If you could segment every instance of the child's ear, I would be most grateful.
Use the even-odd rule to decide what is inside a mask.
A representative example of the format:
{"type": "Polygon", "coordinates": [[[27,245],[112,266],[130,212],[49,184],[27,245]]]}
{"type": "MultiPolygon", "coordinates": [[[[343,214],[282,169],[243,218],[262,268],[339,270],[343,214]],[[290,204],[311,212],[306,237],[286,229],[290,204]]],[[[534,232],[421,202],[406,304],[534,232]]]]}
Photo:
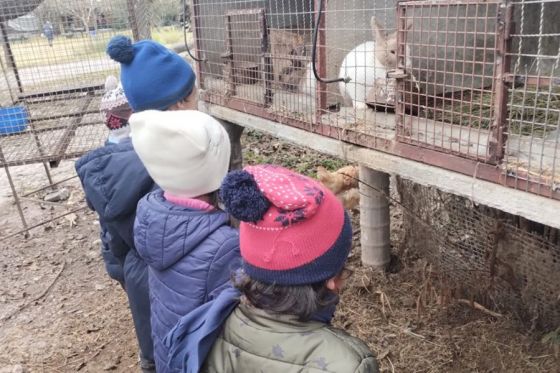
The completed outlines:
{"type": "Polygon", "coordinates": [[[327,288],[328,289],[334,292],[335,292],[338,290],[337,287],[336,279],[334,278],[328,279],[325,285],[327,288]]]}

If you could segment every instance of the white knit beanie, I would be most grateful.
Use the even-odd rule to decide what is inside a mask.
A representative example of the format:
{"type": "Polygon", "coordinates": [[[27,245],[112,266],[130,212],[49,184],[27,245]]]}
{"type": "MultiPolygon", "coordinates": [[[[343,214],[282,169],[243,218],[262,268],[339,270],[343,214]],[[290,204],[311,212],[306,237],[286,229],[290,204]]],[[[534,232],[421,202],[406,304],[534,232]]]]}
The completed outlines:
{"type": "Polygon", "coordinates": [[[165,191],[173,195],[189,198],[200,196],[218,190],[223,179],[228,171],[231,151],[228,134],[220,123],[210,116],[199,111],[190,110],[182,111],[163,111],[149,110],[133,114],[129,121],[131,128],[131,135],[134,148],[153,180],[165,191]]]}

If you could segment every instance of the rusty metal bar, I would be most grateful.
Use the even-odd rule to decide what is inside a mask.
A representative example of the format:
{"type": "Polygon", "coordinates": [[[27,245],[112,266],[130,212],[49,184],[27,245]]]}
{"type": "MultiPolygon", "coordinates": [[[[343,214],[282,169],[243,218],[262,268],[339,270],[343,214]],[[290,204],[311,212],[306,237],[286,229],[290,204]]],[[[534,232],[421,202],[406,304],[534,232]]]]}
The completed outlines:
{"type": "MultiPolygon", "coordinates": [[[[49,132],[66,129],[69,126],[65,125],[55,125],[49,127],[41,128],[37,128],[33,131],[38,134],[49,132]]],[[[82,127],[94,125],[98,125],[102,123],[101,121],[89,121],[87,122],[81,122],[76,125],[77,128],[82,127]]],[[[24,132],[12,134],[2,135],[2,138],[13,138],[18,137],[25,136],[30,132],[24,132]]],[[[88,115],[88,112],[84,113],[88,115]]],[[[42,159],[38,159],[39,162],[42,159]]],[[[0,168],[2,165],[0,162],[0,168]]],[[[97,113],[96,111],[92,113],[97,113]]],[[[71,116],[76,117],[77,116],[71,116]]]]}
{"type": "Polygon", "coordinates": [[[227,84],[226,92],[225,93],[225,97],[233,97],[236,93],[236,86],[234,80],[234,66],[233,45],[232,41],[233,35],[232,36],[231,16],[228,12],[225,16],[225,26],[226,30],[225,41],[225,48],[226,52],[220,56],[225,60],[224,69],[224,78],[227,84]]]}
{"type": "MultiPolygon", "coordinates": [[[[40,155],[43,157],[45,156],[43,147],[40,140],[35,128],[35,122],[31,121],[29,121],[30,132],[34,138],[37,147],[40,155]]],[[[49,167],[45,161],[42,161],[43,165],[50,185],[54,184],[53,183],[52,177],[50,173],[49,167]]]]}
{"type": "Polygon", "coordinates": [[[435,5],[439,3],[446,5],[460,5],[481,4],[497,4],[502,3],[502,0],[446,0],[442,1],[432,0],[415,0],[411,1],[409,0],[407,1],[399,1],[398,4],[409,7],[416,7],[431,6],[435,5]]]}
{"type": "Polygon", "coordinates": [[[495,87],[494,101],[495,109],[495,119],[491,127],[491,138],[488,144],[489,162],[496,164],[502,160],[504,155],[504,149],[507,135],[505,129],[507,121],[508,88],[504,81],[505,74],[509,73],[510,63],[508,52],[510,49],[510,41],[511,23],[513,12],[513,6],[504,2],[498,8],[498,14],[496,36],[497,34],[496,47],[496,65],[494,73],[495,87]]]}
{"type": "MultiPolygon", "coordinates": [[[[325,18],[327,17],[322,17],[318,25],[314,25],[317,29],[318,35],[317,33],[318,38],[316,48],[318,66],[317,67],[317,72],[320,77],[326,76],[326,66],[327,62],[326,47],[326,31],[325,27],[326,23],[325,18]]],[[[320,81],[316,81],[316,100],[315,123],[320,124],[322,119],[322,115],[327,108],[327,84],[320,81]]],[[[325,2],[318,0],[314,0],[315,8],[318,14],[321,6],[325,7],[320,11],[325,12],[326,5],[325,2]]],[[[316,79],[312,75],[311,79],[316,79]]]]}
{"type": "Polygon", "coordinates": [[[38,189],[26,193],[21,195],[22,199],[24,197],[28,197],[31,195],[50,188],[76,178],[79,176],[77,175],[73,175],[73,176],[54,182],[48,186],[42,187],[38,189]]]}
{"type": "Polygon", "coordinates": [[[88,209],[87,205],[72,210],[60,215],[54,217],[45,221],[35,224],[31,226],[25,226],[25,228],[24,229],[4,237],[0,238],[0,242],[4,241],[19,234],[20,234],[24,233],[28,238],[29,232],[28,234],[29,230],[36,228],[49,223],[66,216],[74,213],[82,211],[88,209]]]}
{"type": "Polygon", "coordinates": [[[8,179],[9,184],[12,191],[13,197],[15,201],[17,209],[25,232],[28,228],[28,226],[21,206],[21,202],[18,196],[9,168],[4,156],[1,145],[0,146],[0,161],[3,163],[6,175],[8,179]]]}
{"type": "MultiPolygon", "coordinates": [[[[263,8],[258,10],[259,19],[259,23],[261,27],[260,33],[261,35],[261,51],[262,55],[261,58],[264,93],[264,104],[267,108],[273,103],[273,97],[272,84],[274,77],[272,69],[272,61],[269,52],[269,36],[265,9],[263,8]]],[[[250,10],[243,14],[252,14],[250,10]]]]}
{"type": "MultiPolygon", "coordinates": [[[[396,121],[396,138],[399,139],[406,133],[405,126],[406,105],[405,100],[406,96],[408,96],[408,92],[406,92],[406,84],[404,79],[396,79],[396,93],[397,93],[395,109],[396,121]]],[[[406,65],[406,26],[406,8],[403,6],[397,6],[397,25],[396,23],[397,30],[397,67],[402,68],[406,65]]]]}
{"type": "Polygon", "coordinates": [[[246,9],[232,10],[227,12],[228,15],[233,16],[255,15],[256,15],[260,16],[265,10],[263,9],[265,8],[249,8],[251,9],[246,9]]]}
{"type": "MultiPolygon", "coordinates": [[[[41,92],[18,95],[18,100],[29,100],[37,98],[46,98],[46,97],[78,93],[85,93],[89,94],[92,92],[100,90],[104,90],[104,85],[100,84],[101,85],[95,85],[83,87],[72,88],[56,90],[56,91],[41,92]]],[[[42,100],[40,101],[33,101],[33,103],[38,103],[44,101],[42,100]]],[[[43,100],[48,101],[50,100],[43,100]]]]}
{"type": "Polygon", "coordinates": [[[522,85],[539,86],[543,87],[556,86],[560,86],[560,77],[539,76],[531,75],[517,75],[509,73],[504,75],[504,81],[509,84],[517,85],[518,84],[522,85]]]}
{"type": "Polygon", "coordinates": [[[32,123],[36,123],[41,122],[58,119],[65,118],[82,117],[86,115],[93,114],[97,114],[100,112],[97,110],[90,110],[88,111],[71,113],[48,116],[35,118],[31,118],[29,122],[32,123]]]}
{"type": "Polygon", "coordinates": [[[19,92],[23,94],[23,88],[19,74],[19,72],[15,60],[11,47],[7,32],[5,23],[0,21],[0,28],[2,35],[4,46],[6,53],[7,63],[9,67],[14,73],[19,92]]]}
{"type": "MultiPolygon", "coordinates": [[[[197,58],[201,59],[203,49],[201,45],[200,30],[199,18],[200,16],[199,4],[200,0],[191,0],[190,2],[192,11],[191,24],[192,22],[193,36],[194,40],[196,49],[195,53],[197,58]]],[[[201,62],[195,63],[196,67],[197,78],[199,83],[199,88],[204,89],[204,79],[206,74],[203,73],[203,66],[201,62]]]]}
{"type": "MultiPolygon", "coordinates": [[[[57,167],[62,157],[70,143],[75,134],[76,129],[82,117],[77,117],[73,119],[73,123],[69,124],[66,128],[57,148],[54,153],[56,157],[49,161],[50,167],[57,167]]],[[[94,97],[91,93],[84,101],[84,104],[80,107],[80,111],[84,111],[89,105],[94,97]]]]}

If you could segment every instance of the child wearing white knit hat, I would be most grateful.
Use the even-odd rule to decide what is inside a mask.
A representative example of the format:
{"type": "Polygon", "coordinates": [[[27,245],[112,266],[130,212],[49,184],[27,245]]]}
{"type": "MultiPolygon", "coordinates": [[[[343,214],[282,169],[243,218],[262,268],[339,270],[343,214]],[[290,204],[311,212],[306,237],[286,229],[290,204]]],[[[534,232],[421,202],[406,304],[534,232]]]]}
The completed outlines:
{"type": "Polygon", "coordinates": [[[167,372],[167,352],[162,340],[179,318],[218,295],[229,283],[230,275],[240,264],[238,231],[229,226],[229,215],[217,207],[217,191],[228,170],[230,155],[230,143],[227,133],[221,124],[209,115],[198,111],[188,110],[184,111],[146,111],[133,114],[130,119],[131,135],[134,148],[149,174],[161,189],[147,194],[138,204],[134,231],[135,245],[139,254],[149,267],[149,287],[150,291],[152,335],[154,343],[154,359],[158,373],[167,372]]]}

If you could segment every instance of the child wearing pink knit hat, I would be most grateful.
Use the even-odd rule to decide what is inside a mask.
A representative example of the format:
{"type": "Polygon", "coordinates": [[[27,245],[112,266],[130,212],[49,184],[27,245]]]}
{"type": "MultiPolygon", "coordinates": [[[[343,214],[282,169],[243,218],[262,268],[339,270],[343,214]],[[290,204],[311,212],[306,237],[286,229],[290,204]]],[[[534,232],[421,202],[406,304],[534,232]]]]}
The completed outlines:
{"type": "Polygon", "coordinates": [[[242,269],[236,273],[233,280],[235,288],[225,290],[214,300],[198,308],[182,318],[166,338],[165,342],[169,349],[169,366],[179,372],[241,372],[248,373],[313,372],[325,371],[341,373],[376,373],[378,369],[375,357],[363,342],[330,325],[338,299],[338,294],[350,272],[344,268],[352,243],[352,230],[349,216],[335,195],[317,181],[278,166],[261,165],[245,167],[242,171],[231,172],[222,183],[220,196],[228,212],[240,221],[240,250],[243,261],[242,269]]]}

